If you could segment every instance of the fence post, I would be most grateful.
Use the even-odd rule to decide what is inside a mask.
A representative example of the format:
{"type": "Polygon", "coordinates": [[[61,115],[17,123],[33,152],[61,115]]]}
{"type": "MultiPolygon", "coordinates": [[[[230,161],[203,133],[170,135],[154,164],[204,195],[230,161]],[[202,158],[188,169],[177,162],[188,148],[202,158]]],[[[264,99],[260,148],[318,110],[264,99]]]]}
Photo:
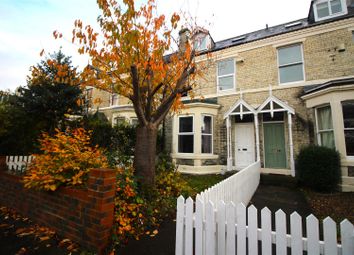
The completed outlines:
{"type": "Polygon", "coordinates": [[[177,206],[176,225],[176,235],[175,254],[178,255],[182,255],[183,253],[184,248],[183,246],[184,232],[184,228],[185,204],[185,200],[183,196],[179,196],[177,200],[177,206]]]}

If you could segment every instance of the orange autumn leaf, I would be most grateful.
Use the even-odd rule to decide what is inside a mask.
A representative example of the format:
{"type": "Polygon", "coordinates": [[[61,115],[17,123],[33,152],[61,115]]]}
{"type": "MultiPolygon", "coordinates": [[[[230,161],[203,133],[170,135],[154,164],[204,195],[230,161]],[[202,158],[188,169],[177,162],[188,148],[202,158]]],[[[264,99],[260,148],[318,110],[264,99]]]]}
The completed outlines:
{"type": "Polygon", "coordinates": [[[42,154],[34,154],[35,160],[29,165],[28,170],[24,179],[24,184],[26,188],[32,188],[42,190],[54,191],[61,186],[73,186],[82,185],[87,179],[90,168],[108,167],[107,159],[104,155],[102,150],[97,147],[91,147],[89,133],[82,128],[72,130],[68,130],[64,132],[57,130],[54,136],[44,133],[40,141],[42,154]]]}

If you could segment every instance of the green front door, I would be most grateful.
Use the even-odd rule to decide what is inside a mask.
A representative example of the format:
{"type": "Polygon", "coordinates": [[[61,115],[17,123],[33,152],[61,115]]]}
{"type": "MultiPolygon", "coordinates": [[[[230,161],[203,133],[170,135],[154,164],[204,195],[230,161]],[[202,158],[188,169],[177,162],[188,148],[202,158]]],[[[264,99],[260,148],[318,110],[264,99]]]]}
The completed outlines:
{"type": "Polygon", "coordinates": [[[286,155],[285,151],[284,128],[284,123],[263,123],[264,133],[264,140],[265,168],[286,168],[286,155]]]}

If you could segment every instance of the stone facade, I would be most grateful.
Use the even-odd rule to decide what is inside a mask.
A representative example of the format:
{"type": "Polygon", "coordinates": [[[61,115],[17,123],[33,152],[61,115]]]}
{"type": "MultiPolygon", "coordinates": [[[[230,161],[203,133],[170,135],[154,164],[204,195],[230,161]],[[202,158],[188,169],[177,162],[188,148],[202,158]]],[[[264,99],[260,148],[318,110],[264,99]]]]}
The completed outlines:
{"type": "MultiPolygon", "coordinates": [[[[290,29],[283,27],[283,32],[237,44],[211,50],[211,54],[199,55],[196,60],[198,66],[203,66],[204,72],[202,77],[197,80],[193,92],[195,96],[193,100],[188,97],[182,99],[187,107],[180,112],[167,117],[164,124],[165,134],[165,150],[170,153],[175,163],[179,164],[182,172],[202,173],[219,172],[225,170],[230,156],[227,148],[231,148],[231,155],[235,154],[236,148],[235,133],[237,121],[235,116],[229,113],[230,108],[242,100],[252,107],[254,116],[250,123],[254,123],[257,115],[258,125],[254,127],[255,140],[259,139],[259,145],[254,145],[257,157],[261,162],[262,167],[265,167],[264,114],[268,114],[267,109],[260,111],[262,104],[274,99],[281,102],[285,117],[279,122],[284,124],[285,162],[284,169],[267,169],[267,172],[294,174],[294,159],[303,146],[313,143],[317,143],[315,108],[319,105],[309,105],[303,96],[305,88],[335,80],[340,80],[354,78],[354,15],[323,22],[315,22],[310,25],[306,23],[305,19],[301,21],[305,26],[298,29],[290,29]],[[289,83],[280,83],[279,53],[279,49],[293,45],[300,45],[301,51],[303,80],[289,83]],[[193,116],[193,153],[181,153],[178,148],[179,116],[193,116]],[[223,91],[218,91],[218,61],[234,59],[234,89],[223,91]],[[201,153],[203,121],[205,115],[212,116],[212,153],[201,153]],[[227,116],[231,122],[230,130],[226,125],[227,116]],[[227,138],[228,129],[232,137],[227,138]]],[[[109,106],[109,100],[104,99],[100,108],[112,121],[117,116],[124,116],[131,118],[135,115],[131,106],[126,98],[119,97],[118,106],[109,106]]],[[[345,167],[343,171],[343,176],[352,175],[353,160],[344,157],[345,167]]],[[[343,147],[343,142],[337,142],[343,147]]],[[[233,158],[233,164],[237,164],[233,158]]]]}
{"type": "MultiPolygon", "coordinates": [[[[353,40],[354,18],[349,18],[283,34],[261,40],[223,49],[213,53],[210,59],[200,56],[200,62],[208,66],[207,72],[197,82],[195,96],[202,98],[201,102],[210,98],[216,98],[216,103],[219,107],[214,117],[213,148],[213,154],[204,158],[195,154],[194,167],[190,161],[193,156],[176,153],[177,145],[172,143],[171,154],[178,164],[182,164],[185,171],[193,172],[193,166],[196,174],[200,169],[199,165],[206,166],[215,165],[214,171],[222,171],[227,165],[227,130],[224,115],[240,98],[256,109],[271,95],[282,101],[294,110],[295,114],[291,115],[291,125],[293,149],[289,146],[289,134],[288,115],[284,114],[284,134],[286,154],[286,169],[290,169],[291,157],[290,149],[292,149],[294,159],[302,147],[312,143],[318,143],[315,134],[315,121],[314,108],[307,107],[305,100],[301,98],[304,92],[304,87],[323,83],[332,80],[354,77],[354,45],[353,40]],[[304,80],[292,83],[280,84],[279,79],[278,56],[278,48],[300,43],[303,57],[304,80]],[[217,92],[217,62],[229,58],[235,59],[235,89],[225,93],[217,92]],[[188,164],[183,164],[188,158],[188,164]],[[344,50],[337,50],[344,46],[344,50]]],[[[264,140],[262,114],[258,114],[258,122],[261,164],[264,168],[264,140]]],[[[175,125],[175,129],[167,129],[167,140],[178,139],[177,130],[178,125],[175,125]]],[[[233,134],[235,127],[235,122],[231,118],[232,124],[231,133],[233,134]]],[[[232,137],[232,155],[235,151],[235,145],[232,137]]],[[[349,167],[348,173],[352,174],[351,167],[349,167]]],[[[203,109],[199,109],[200,114],[203,114],[203,109]]],[[[188,109],[181,113],[188,114],[188,109]]],[[[290,171],[284,171],[285,174],[290,174],[290,171]]],[[[196,129],[201,128],[196,123],[196,129]]],[[[280,173],[275,168],[274,173],[280,173]]],[[[176,115],[172,120],[177,121],[176,115]]]]}

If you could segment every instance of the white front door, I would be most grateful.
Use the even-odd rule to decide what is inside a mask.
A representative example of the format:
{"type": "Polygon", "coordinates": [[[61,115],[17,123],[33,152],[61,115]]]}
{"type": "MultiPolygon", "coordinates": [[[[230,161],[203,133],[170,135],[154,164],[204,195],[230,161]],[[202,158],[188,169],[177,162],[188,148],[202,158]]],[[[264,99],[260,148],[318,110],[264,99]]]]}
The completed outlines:
{"type": "Polygon", "coordinates": [[[255,144],[254,131],[254,127],[253,123],[241,123],[235,125],[235,165],[237,170],[238,170],[242,169],[255,162],[255,144]]]}

